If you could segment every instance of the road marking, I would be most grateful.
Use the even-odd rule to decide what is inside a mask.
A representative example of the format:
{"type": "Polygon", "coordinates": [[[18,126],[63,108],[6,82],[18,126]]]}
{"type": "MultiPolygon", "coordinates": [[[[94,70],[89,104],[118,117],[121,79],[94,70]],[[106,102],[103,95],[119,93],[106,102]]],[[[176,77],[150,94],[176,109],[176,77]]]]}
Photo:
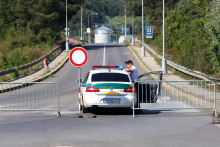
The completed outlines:
{"type": "MultiPolygon", "coordinates": [[[[110,55],[113,54],[111,55],[118,54],[116,55],[125,54],[131,54],[129,53],[105,53],[105,55],[110,54],[110,55]]],[[[100,53],[87,53],[90,54],[96,54],[96,55],[100,53]]]]}
{"type": "Polygon", "coordinates": [[[103,58],[103,67],[105,64],[105,45],[104,43],[104,47],[103,58]]]}
{"type": "Polygon", "coordinates": [[[129,53],[105,53],[108,54],[131,54],[129,53]]]}

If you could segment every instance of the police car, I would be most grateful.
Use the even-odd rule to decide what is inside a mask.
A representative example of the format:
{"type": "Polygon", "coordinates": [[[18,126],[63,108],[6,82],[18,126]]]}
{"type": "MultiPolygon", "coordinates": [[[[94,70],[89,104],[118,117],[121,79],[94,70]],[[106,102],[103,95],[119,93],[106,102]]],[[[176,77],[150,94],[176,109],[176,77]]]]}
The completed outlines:
{"type": "Polygon", "coordinates": [[[133,84],[129,75],[128,72],[122,70],[125,68],[122,66],[94,66],[93,65],[92,70],[90,70],[85,78],[85,79],[81,86],[81,102],[80,100],[81,108],[83,113],[87,112],[89,108],[95,107],[110,108],[132,108],[133,106],[133,100],[135,105],[137,104],[136,94],[136,90],[133,86],[133,84]]]}

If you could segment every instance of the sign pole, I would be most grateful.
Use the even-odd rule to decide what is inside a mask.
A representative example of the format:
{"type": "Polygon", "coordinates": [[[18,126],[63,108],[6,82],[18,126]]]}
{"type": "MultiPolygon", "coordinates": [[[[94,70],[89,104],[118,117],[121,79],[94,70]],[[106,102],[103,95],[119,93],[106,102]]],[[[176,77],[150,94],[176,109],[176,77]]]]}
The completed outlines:
{"type": "Polygon", "coordinates": [[[81,75],[80,71],[80,67],[79,66],[78,70],[79,84],[79,114],[81,114],[81,84],[80,77],[81,79],[80,73],[81,75]]]}

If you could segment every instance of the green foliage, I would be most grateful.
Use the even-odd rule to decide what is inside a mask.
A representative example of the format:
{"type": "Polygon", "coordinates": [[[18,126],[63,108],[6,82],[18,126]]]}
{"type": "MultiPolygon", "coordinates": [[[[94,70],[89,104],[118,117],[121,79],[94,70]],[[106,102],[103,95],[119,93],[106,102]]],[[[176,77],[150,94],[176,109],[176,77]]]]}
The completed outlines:
{"type": "MultiPolygon", "coordinates": [[[[163,1],[161,0],[145,0],[144,2],[143,0],[144,6],[144,26],[153,26],[154,28],[153,36],[157,36],[161,34],[162,27],[162,15],[163,1]]],[[[127,11],[128,11],[127,13],[131,16],[134,10],[134,16],[137,17],[137,16],[140,17],[142,16],[142,5],[141,1],[135,0],[126,0],[127,6],[128,6],[127,11]]],[[[166,7],[166,11],[174,8],[175,4],[180,0],[166,0],[165,3],[166,7]]],[[[135,21],[135,25],[138,25],[139,29],[141,29],[141,25],[136,24],[136,22],[135,21]]],[[[140,30],[140,32],[138,31],[140,34],[141,32],[140,30]]]]}
{"type": "MultiPolygon", "coordinates": [[[[112,17],[110,18],[120,15],[121,12],[122,14],[123,9],[121,9],[122,3],[118,1],[108,0],[85,0],[85,3],[82,5],[83,9],[83,19],[82,17],[83,24],[82,29],[83,31],[84,41],[87,36],[86,31],[87,26],[88,28],[88,18],[89,20],[89,27],[93,29],[94,31],[95,23],[103,24],[107,24],[111,22],[106,18],[112,17]],[[98,15],[91,15],[88,17],[89,13],[90,15],[92,13],[98,13],[98,15]]],[[[76,15],[73,15],[68,23],[68,25],[70,28],[70,36],[75,38],[76,37],[80,36],[81,30],[80,31],[81,25],[81,9],[78,9],[76,15]]]]}
{"type": "Polygon", "coordinates": [[[206,15],[207,21],[205,25],[205,29],[206,29],[209,35],[209,38],[210,46],[207,50],[208,53],[210,57],[210,60],[212,67],[216,72],[216,74],[220,75],[220,24],[220,2],[214,1],[210,3],[209,8],[210,12],[206,15]]]}
{"type": "MultiPolygon", "coordinates": [[[[50,51],[53,47],[55,43],[61,40],[62,35],[61,35],[65,27],[66,4],[66,0],[1,0],[0,3],[0,70],[2,70],[26,64],[44,55],[50,51]]],[[[81,1],[83,4],[85,0],[68,0],[68,18],[76,13],[79,9],[81,1]]]]}
{"type": "Polygon", "coordinates": [[[208,5],[210,4],[205,0],[181,0],[177,5],[174,10],[170,11],[169,12],[166,19],[166,49],[169,56],[172,60],[184,66],[193,70],[198,70],[205,73],[209,74],[213,74],[215,72],[213,67],[213,63],[209,61],[213,61],[216,63],[217,60],[215,52],[213,47],[210,48],[210,43],[212,39],[210,37],[210,33],[214,33],[212,31],[205,29],[205,27],[210,20],[206,19],[209,17],[206,17],[209,12],[208,5]]]}
{"type": "MultiPolygon", "coordinates": [[[[166,0],[165,3],[166,20],[165,25],[165,39],[166,58],[175,62],[190,69],[218,76],[220,75],[220,48],[219,50],[220,42],[220,2],[215,0],[166,0]]],[[[145,39],[145,42],[150,44],[152,46],[162,55],[162,38],[163,40],[162,31],[162,1],[158,0],[149,0],[144,2],[144,26],[151,25],[154,27],[154,39],[145,39]]],[[[130,0],[126,0],[129,12],[130,16],[134,10],[135,17],[142,15],[142,4],[138,1],[130,0]]],[[[140,35],[141,37],[141,32],[137,31],[134,35],[140,35]]],[[[140,24],[137,25],[141,28],[140,24]]]]}
{"type": "MultiPolygon", "coordinates": [[[[43,42],[53,43],[60,39],[60,32],[64,29],[65,25],[65,13],[66,1],[60,0],[0,0],[0,37],[4,39],[9,29],[15,29],[12,31],[20,31],[21,29],[26,32],[30,32],[33,33],[32,40],[35,44],[43,42]],[[49,38],[48,40],[48,36],[50,36],[49,38]]],[[[85,1],[83,0],[68,0],[68,17],[74,15],[79,9],[80,3],[85,1]]]]}

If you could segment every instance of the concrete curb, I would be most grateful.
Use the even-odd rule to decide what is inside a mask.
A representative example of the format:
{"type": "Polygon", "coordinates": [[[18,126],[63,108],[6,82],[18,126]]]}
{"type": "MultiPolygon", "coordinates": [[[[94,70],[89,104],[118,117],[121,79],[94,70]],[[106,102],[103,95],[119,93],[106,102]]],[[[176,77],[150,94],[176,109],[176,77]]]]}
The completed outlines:
{"type": "Polygon", "coordinates": [[[45,80],[47,78],[52,74],[54,74],[60,70],[65,64],[68,60],[69,58],[69,56],[67,56],[59,66],[54,69],[49,73],[47,73],[47,74],[43,76],[38,78],[31,81],[29,82],[37,82],[45,80]]]}

